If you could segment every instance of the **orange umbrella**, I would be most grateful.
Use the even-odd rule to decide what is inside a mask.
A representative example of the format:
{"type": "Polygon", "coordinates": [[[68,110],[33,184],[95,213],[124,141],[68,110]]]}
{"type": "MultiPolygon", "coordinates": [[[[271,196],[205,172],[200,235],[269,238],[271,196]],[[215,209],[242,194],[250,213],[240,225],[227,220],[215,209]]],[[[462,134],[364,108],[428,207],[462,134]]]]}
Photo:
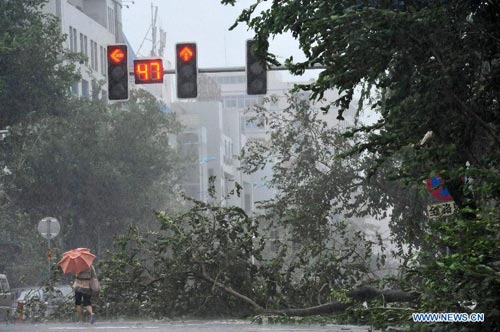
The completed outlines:
{"type": "Polygon", "coordinates": [[[96,257],[96,256],[91,253],[90,249],[84,248],[77,248],[63,253],[63,257],[58,263],[64,273],[72,273],[74,274],[79,273],[89,268],[96,257]]]}

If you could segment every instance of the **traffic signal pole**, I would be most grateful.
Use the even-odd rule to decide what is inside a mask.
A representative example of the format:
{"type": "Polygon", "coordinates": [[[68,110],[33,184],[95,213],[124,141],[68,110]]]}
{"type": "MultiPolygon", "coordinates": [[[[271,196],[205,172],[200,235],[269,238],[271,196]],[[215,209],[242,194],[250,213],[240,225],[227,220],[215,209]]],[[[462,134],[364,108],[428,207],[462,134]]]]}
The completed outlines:
{"type": "MultiPolygon", "coordinates": [[[[247,71],[245,65],[240,67],[223,67],[201,68],[197,68],[196,71],[198,73],[232,73],[241,72],[245,73],[247,71]]],[[[267,71],[288,71],[288,68],[281,66],[271,66],[267,68],[267,71]]],[[[170,69],[166,70],[163,70],[163,74],[166,75],[178,74],[177,69],[170,69]]],[[[318,65],[305,69],[308,70],[321,70],[326,69],[326,66],[318,65]]],[[[179,99],[188,98],[196,98],[196,91],[194,94],[188,95],[184,94],[180,96],[178,94],[179,99]]],[[[129,75],[132,76],[136,75],[133,70],[132,72],[129,72],[129,75]]],[[[179,81],[177,84],[179,85],[179,81]]]]}
{"type": "MultiPolygon", "coordinates": [[[[246,72],[246,68],[243,66],[239,67],[222,67],[202,68],[198,68],[198,73],[218,73],[241,72],[246,72]]],[[[289,69],[287,67],[281,66],[272,66],[268,68],[268,71],[285,71],[289,69]]],[[[319,65],[316,65],[312,67],[306,69],[309,70],[320,70],[325,69],[328,67],[319,65]]],[[[170,69],[168,70],[164,70],[163,72],[165,75],[170,74],[176,74],[176,69],[170,69]]],[[[134,72],[129,72],[130,76],[134,76],[134,72]]]]}

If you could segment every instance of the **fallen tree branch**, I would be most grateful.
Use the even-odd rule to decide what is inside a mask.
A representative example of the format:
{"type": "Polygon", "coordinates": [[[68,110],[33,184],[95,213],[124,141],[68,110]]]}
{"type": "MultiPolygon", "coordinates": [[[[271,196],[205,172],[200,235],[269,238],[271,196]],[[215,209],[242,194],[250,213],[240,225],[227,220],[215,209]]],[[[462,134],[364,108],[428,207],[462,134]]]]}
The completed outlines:
{"type": "Polygon", "coordinates": [[[382,295],[386,303],[397,302],[410,302],[416,300],[420,294],[413,292],[407,292],[400,290],[392,290],[390,289],[381,291],[370,287],[365,286],[352,290],[346,294],[347,296],[357,301],[364,301],[369,300],[375,298],[382,295]]]}
{"type": "Polygon", "coordinates": [[[351,303],[347,303],[336,301],[332,301],[332,302],[313,307],[292,309],[294,308],[287,309],[273,310],[266,310],[265,313],[268,314],[274,314],[290,316],[308,316],[325,314],[344,311],[353,304],[351,303]]]}
{"type": "MultiPolygon", "coordinates": [[[[209,276],[204,265],[202,263],[202,279],[218,287],[224,291],[238,298],[251,305],[257,314],[273,314],[291,316],[307,316],[325,314],[345,311],[349,307],[354,304],[336,301],[312,307],[304,308],[293,308],[274,310],[270,309],[266,309],[248,297],[223,284],[209,276]]],[[[372,299],[382,295],[386,302],[410,302],[418,298],[418,293],[410,293],[399,290],[382,290],[382,291],[369,287],[360,287],[349,292],[347,296],[356,301],[363,301],[372,299]]]]}
{"type": "Polygon", "coordinates": [[[210,277],[206,271],[205,265],[201,264],[202,270],[202,278],[207,281],[217,286],[226,292],[252,305],[256,311],[260,313],[266,311],[264,308],[251,299],[246,296],[239,293],[231,288],[226,286],[210,277]]]}

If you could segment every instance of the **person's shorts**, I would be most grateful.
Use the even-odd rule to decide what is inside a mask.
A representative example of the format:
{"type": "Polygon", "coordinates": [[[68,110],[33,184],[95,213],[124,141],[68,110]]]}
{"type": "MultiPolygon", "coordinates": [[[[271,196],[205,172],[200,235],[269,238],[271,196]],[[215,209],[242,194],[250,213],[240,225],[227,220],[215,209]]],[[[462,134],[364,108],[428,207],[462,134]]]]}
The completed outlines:
{"type": "Polygon", "coordinates": [[[91,304],[91,295],[89,294],[85,294],[78,291],[75,291],[75,305],[82,305],[82,299],[83,301],[83,305],[86,306],[90,306],[91,304]]]}

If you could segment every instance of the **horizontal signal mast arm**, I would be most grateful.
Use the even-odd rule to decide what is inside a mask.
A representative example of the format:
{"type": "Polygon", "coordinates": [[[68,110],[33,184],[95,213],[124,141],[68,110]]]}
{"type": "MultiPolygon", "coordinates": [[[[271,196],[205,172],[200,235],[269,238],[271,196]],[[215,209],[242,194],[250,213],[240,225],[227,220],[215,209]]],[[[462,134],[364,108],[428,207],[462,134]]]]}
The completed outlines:
{"type": "MultiPolygon", "coordinates": [[[[215,73],[238,72],[245,72],[246,68],[244,66],[240,67],[224,67],[202,68],[198,68],[198,72],[201,73],[215,73]]],[[[272,71],[279,71],[288,70],[286,67],[282,66],[272,66],[267,70],[272,71]]],[[[317,70],[326,69],[326,66],[319,65],[314,66],[306,69],[314,70],[317,70]]],[[[176,73],[175,69],[170,69],[168,70],[164,70],[163,73],[166,74],[176,74],[176,73]]],[[[134,74],[132,71],[130,74],[132,77],[134,74]]]]}

